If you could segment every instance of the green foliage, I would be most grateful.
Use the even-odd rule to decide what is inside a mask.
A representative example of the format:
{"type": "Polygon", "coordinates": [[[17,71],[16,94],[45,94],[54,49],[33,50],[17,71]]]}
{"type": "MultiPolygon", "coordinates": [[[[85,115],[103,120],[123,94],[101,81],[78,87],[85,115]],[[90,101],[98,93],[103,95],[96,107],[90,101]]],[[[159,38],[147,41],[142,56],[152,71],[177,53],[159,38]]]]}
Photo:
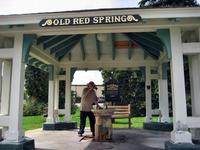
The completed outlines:
{"type": "Polygon", "coordinates": [[[25,75],[25,85],[26,91],[29,97],[31,97],[41,103],[47,103],[48,99],[48,73],[34,67],[29,65],[27,65],[25,75]]]}
{"type": "Polygon", "coordinates": [[[115,80],[119,83],[120,87],[120,98],[122,100],[118,103],[122,104],[125,104],[132,103],[132,111],[131,111],[133,116],[144,116],[145,112],[145,85],[144,81],[142,77],[142,73],[139,71],[103,71],[102,74],[104,81],[105,82],[111,78],[115,80]]]}
{"type": "Polygon", "coordinates": [[[34,99],[27,99],[24,104],[23,111],[23,115],[26,116],[27,116],[42,115],[43,113],[44,107],[45,109],[45,105],[44,103],[40,103],[38,102],[34,99]]]}
{"type": "Polygon", "coordinates": [[[198,4],[196,0],[142,0],[139,2],[139,6],[142,7],[187,7],[198,6],[198,4]]]}

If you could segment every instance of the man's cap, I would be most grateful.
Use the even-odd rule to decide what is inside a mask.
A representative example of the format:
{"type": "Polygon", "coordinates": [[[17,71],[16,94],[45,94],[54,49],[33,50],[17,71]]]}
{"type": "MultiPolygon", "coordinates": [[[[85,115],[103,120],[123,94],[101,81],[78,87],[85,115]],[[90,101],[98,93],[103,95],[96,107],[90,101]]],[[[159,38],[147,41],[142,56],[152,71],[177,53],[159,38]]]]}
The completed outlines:
{"type": "Polygon", "coordinates": [[[92,81],[91,81],[86,85],[90,85],[89,84],[93,86],[93,87],[97,89],[97,88],[94,82],[92,81]]]}

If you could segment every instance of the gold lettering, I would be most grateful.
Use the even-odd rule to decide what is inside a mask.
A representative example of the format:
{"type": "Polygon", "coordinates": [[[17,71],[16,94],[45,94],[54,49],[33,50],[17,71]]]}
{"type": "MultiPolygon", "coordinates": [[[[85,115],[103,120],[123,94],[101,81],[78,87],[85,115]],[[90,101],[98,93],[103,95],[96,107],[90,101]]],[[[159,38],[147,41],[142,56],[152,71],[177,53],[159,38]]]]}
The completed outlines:
{"type": "Polygon", "coordinates": [[[104,17],[99,17],[99,23],[103,23],[102,22],[104,19],[104,17]]]}
{"type": "Polygon", "coordinates": [[[121,16],[114,16],[114,22],[121,22],[121,16]]]}
{"type": "Polygon", "coordinates": [[[79,24],[84,24],[84,18],[79,18],[79,24]]]}
{"type": "Polygon", "coordinates": [[[71,19],[65,19],[65,25],[69,25],[71,21],[69,20],[71,19]]]}
{"type": "Polygon", "coordinates": [[[73,20],[73,24],[79,24],[79,19],[78,18],[74,18],[73,20]]]}
{"type": "Polygon", "coordinates": [[[127,21],[127,17],[125,16],[121,16],[121,20],[122,22],[126,22],[127,21]]]}
{"type": "Polygon", "coordinates": [[[90,22],[90,18],[88,17],[86,18],[85,19],[85,24],[89,24],[90,22]]]}
{"type": "Polygon", "coordinates": [[[65,25],[64,19],[60,19],[60,24],[58,25],[65,25]]]}
{"type": "Polygon", "coordinates": [[[106,16],[105,19],[105,23],[110,23],[111,21],[111,17],[110,16],[106,16]]]}
{"type": "Polygon", "coordinates": [[[58,19],[54,19],[53,21],[53,25],[57,25],[55,26],[59,25],[59,20],[58,19]]]}
{"type": "Polygon", "coordinates": [[[98,17],[94,17],[93,19],[93,23],[96,24],[98,23],[98,17]]]}

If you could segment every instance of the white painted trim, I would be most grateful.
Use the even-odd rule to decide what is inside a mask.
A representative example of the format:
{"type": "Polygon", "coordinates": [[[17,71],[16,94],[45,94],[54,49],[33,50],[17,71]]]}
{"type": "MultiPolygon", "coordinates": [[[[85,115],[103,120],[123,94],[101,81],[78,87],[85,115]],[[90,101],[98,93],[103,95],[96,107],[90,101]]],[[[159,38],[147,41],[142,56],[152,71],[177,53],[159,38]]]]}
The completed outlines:
{"type": "Polygon", "coordinates": [[[183,59],[182,45],[181,40],[181,29],[177,27],[173,27],[175,28],[170,28],[170,34],[172,53],[172,58],[170,62],[171,68],[171,72],[172,92],[173,112],[173,125],[174,129],[171,133],[171,138],[172,142],[177,143],[192,143],[192,138],[191,133],[190,133],[187,131],[182,131],[180,132],[176,131],[176,127],[179,122],[182,124],[187,124],[186,117],[187,119],[186,104],[185,84],[184,76],[183,59]]]}
{"type": "Polygon", "coordinates": [[[54,103],[55,105],[54,101],[55,96],[54,98],[54,96],[55,92],[54,94],[55,90],[54,92],[55,85],[54,80],[49,80],[48,89],[48,116],[46,120],[47,123],[54,123],[55,122],[54,113],[54,103]]]}
{"type": "Polygon", "coordinates": [[[63,81],[64,80],[65,81],[66,80],[66,76],[64,75],[57,75],[59,81],[63,81]]]}
{"type": "Polygon", "coordinates": [[[200,128],[200,117],[187,117],[187,124],[189,128],[200,128]]]}
{"type": "Polygon", "coordinates": [[[170,121],[169,114],[169,107],[168,92],[168,81],[166,80],[160,79],[158,80],[159,88],[159,107],[161,115],[160,121],[163,122],[168,122],[170,121]]]}
{"type": "Polygon", "coordinates": [[[152,102],[151,95],[152,97],[151,92],[151,81],[150,74],[151,76],[150,68],[151,67],[147,66],[145,68],[146,75],[145,88],[145,94],[146,110],[146,115],[145,122],[151,122],[152,120],[152,102]],[[147,86],[150,86],[150,89],[147,89],[147,86]]]}
{"type": "Polygon", "coordinates": [[[181,18],[185,17],[189,18],[194,17],[199,17],[200,15],[199,7],[193,7],[187,8],[183,7],[185,8],[166,8],[146,9],[131,9],[107,10],[89,11],[73,12],[66,12],[46,13],[36,14],[16,15],[8,15],[0,16],[0,25],[5,25],[28,24],[38,24],[42,19],[49,18],[55,18],[60,17],[58,18],[68,17],[72,17],[91,16],[96,16],[98,13],[98,16],[105,15],[111,15],[130,14],[140,14],[143,19],[165,18],[181,18]]]}
{"type": "Polygon", "coordinates": [[[31,56],[46,64],[53,64],[57,66],[58,66],[58,61],[56,60],[51,56],[44,52],[43,53],[43,49],[42,51],[38,46],[34,45],[33,45],[30,51],[30,56],[31,56]]]}
{"type": "Polygon", "coordinates": [[[4,126],[9,126],[9,121],[10,123],[9,119],[10,121],[10,117],[6,115],[0,114],[0,125],[6,127],[4,126]]]}
{"type": "Polygon", "coordinates": [[[65,114],[64,121],[70,121],[71,119],[71,68],[66,68],[66,75],[65,90],[65,114]]]}
{"type": "Polygon", "coordinates": [[[186,103],[185,84],[184,76],[183,59],[182,47],[181,38],[181,32],[180,28],[176,28],[170,28],[171,45],[172,49],[172,58],[170,64],[171,62],[171,73],[172,91],[173,109],[173,120],[174,124],[179,121],[184,124],[186,123],[186,103]],[[183,107],[178,107],[181,105],[183,107]]]}
{"type": "Polygon", "coordinates": [[[59,109],[59,82],[58,78],[55,78],[55,90],[54,88],[55,92],[54,97],[55,95],[54,101],[55,105],[54,103],[54,109],[59,109]]]}
{"type": "Polygon", "coordinates": [[[184,54],[195,54],[200,53],[200,42],[195,42],[193,43],[183,43],[182,46],[183,50],[182,48],[184,54]]]}
{"type": "Polygon", "coordinates": [[[12,65],[12,61],[10,60],[4,60],[3,63],[3,72],[1,90],[2,94],[1,92],[1,111],[0,109],[1,114],[3,114],[8,115],[9,113],[10,96],[10,91],[11,81],[12,65]]]}
{"type": "Polygon", "coordinates": [[[12,70],[11,85],[10,104],[10,111],[9,116],[10,114],[10,120],[8,128],[8,133],[6,137],[6,140],[10,141],[14,141],[17,142],[21,141],[24,135],[24,133],[22,127],[23,108],[24,92],[24,84],[25,68],[25,64],[22,63],[22,51],[23,35],[21,34],[17,34],[15,35],[14,48],[14,57],[12,63],[12,70]]]}
{"type": "Polygon", "coordinates": [[[60,114],[64,115],[65,113],[65,109],[58,109],[58,114],[60,114]]]}
{"type": "Polygon", "coordinates": [[[84,61],[79,62],[75,62],[63,63],[61,61],[60,65],[59,63],[60,67],[77,67],[78,69],[82,69],[86,68],[91,69],[97,69],[102,68],[106,69],[111,68],[126,68],[124,69],[131,68],[135,68],[143,66],[158,66],[158,63],[156,61],[150,60],[144,60],[146,61],[140,60],[136,60],[124,62],[116,60],[117,61],[88,61],[84,62],[84,61]]]}
{"type": "Polygon", "coordinates": [[[4,49],[0,49],[0,58],[9,58],[7,59],[11,58],[10,59],[14,57],[15,53],[15,49],[13,48],[2,48],[4,49]]]}
{"type": "Polygon", "coordinates": [[[164,29],[172,27],[189,27],[187,26],[194,27],[198,27],[200,23],[200,20],[195,18],[191,18],[190,20],[186,19],[184,21],[184,19],[179,22],[173,22],[166,19],[167,20],[158,20],[154,19],[150,20],[146,20],[146,22],[144,22],[137,24],[119,24],[111,25],[113,24],[101,25],[91,25],[79,26],[59,27],[52,27],[42,28],[38,26],[38,24],[32,26],[18,27],[14,28],[11,30],[3,29],[5,28],[0,29],[0,34],[4,34],[21,33],[35,33],[40,36],[45,35],[64,35],[79,34],[83,34],[102,33],[115,33],[134,32],[154,32],[158,29],[164,29]]]}
{"type": "Polygon", "coordinates": [[[159,79],[161,77],[157,74],[154,74],[152,75],[153,74],[149,75],[149,78],[152,79],[159,79]]]}

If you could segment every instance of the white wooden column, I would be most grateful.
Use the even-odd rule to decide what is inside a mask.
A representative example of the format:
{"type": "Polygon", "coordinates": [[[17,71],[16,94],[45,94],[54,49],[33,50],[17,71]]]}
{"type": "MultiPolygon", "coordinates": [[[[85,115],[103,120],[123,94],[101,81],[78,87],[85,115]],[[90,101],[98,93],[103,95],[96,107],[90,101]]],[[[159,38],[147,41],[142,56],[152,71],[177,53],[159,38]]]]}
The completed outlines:
{"type": "Polygon", "coordinates": [[[10,101],[10,116],[9,120],[10,120],[8,128],[8,133],[5,140],[10,141],[14,141],[18,142],[21,141],[24,135],[22,128],[23,107],[24,93],[24,80],[25,68],[25,64],[22,63],[22,52],[23,36],[22,34],[18,34],[15,36],[14,43],[14,48],[15,54],[13,59],[12,68],[11,86],[10,101]]]}
{"type": "MultiPolygon", "coordinates": [[[[191,94],[192,110],[192,117],[200,117],[200,108],[199,110],[200,102],[200,54],[195,54],[197,55],[189,56],[189,63],[190,79],[191,94]]],[[[200,128],[191,128],[192,138],[198,140],[200,139],[200,128]]]]}
{"type": "Polygon", "coordinates": [[[66,68],[66,76],[65,91],[65,114],[64,121],[70,121],[71,119],[71,68],[66,68]]]}
{"type": "Polygon", "coordinates": [[[159,88],[159,109],[161,112],[161,122],[168,122],[170,121],[169,116],[169,109],[168,94],[168,88],[167,73],[167,64],[162,64],[162,66],[160,70],[160,75],[161,79],[158,80],[159,88]]]}
{"type": "Polygon", "coordinates": [[[54,98],[55,92],[55,88],[54,73],[54,69],[53,65],[49,65],[49,78],[48,93],[48,116],[46,120],[46,123],[55,123],[54,112],[54,100],[55,96],[54,98]]]}
{"type": "Polygon", "coordinates": [[[145,89],[146,105],[146,115],[145,122],[151,122],[152,120],[152,107],[151,92],[151,81],[150,76],[151,72],[149,71],[151,71],[149,66],[146,66],[145,69],[145,76],[146,74],[145,78],[146,82],[145,80],[145,89]]]}
{"type": "Polygon", "coordinates": [[[192,107],[192,116],[200,116],[200,108],[199,110],[200,102],[200,54],[197,54],[193,56],[190,56],[189,61],[190,79],[191,91],[192,107]]]}
{"type": "Polygon", "coordinates": [[[168,122],[170,121],[169,116],[169,109],[168,94],[168,81],[166,80],[160,79],[159,82],[159,108],[161,112],[162,116],[161,117],[161,122],[168,122]]]}
{"type": "Polygon", "coordinates": [[[3,70],[2,75],[3,75],[2,78],[2,84],[1,93],[2,91],[1,96],[1,114],[8,115],[9,111],[10,96],[10,92],[11,78],[12,61],[10,60],[4,60],[2,66],[2,72],[3,70]]]}
{"type": "Polygon", "coordinates": [[[55,104],[54,108],[57,109],[59,109],[59,80],[57,76],[55,79],[55,96],[54,94],[55,98],[55,104]]]}
{"type": "MultiPolygon", "coordinates": [[[[3,69],[2,71],[3,67],[3,59],[0,58],[0,98],[2,95],[2,77],[3,71],[2,73],[3,69]]],[[[2,97],[0,100],[1,101],[2,101],[2,97]]],[[[0,111],[1,111],[1,110],[0,109],[0,111]]]]}
{"type": "Polygon", "coordinates": [[[183,58],[182,46],[181,37],[181,31],[179,27],[173,27],[169,29],[171,30],[170,31],[171,47],[172,51],[171,68],[171,74],[172,90],[173,110],[173,121],[174,129],[171,133],[171,140],[175,143],[191,143],[191,134],[183,129],[182,128],[186,123],[186,119],[187,115],[186,110],[186,104],[185,85],[184,77],[183,58]]]}

